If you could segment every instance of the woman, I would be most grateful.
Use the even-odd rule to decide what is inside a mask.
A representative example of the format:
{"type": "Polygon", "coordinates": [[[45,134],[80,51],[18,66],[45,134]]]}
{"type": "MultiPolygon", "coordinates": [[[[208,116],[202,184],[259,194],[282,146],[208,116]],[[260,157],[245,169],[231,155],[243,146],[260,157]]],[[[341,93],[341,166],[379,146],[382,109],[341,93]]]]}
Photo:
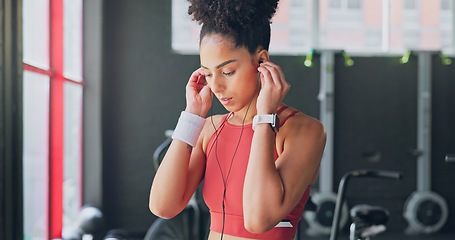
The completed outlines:
{"type": "Polygon", "coordinates": [[[310,187],[316,180],[326,138],[324,129],[320,122],[286,105],[282,102],[290,88],[280,67],[269,61],[270,21],[276,9],[278,1],[264,0],[249,1],[233,0],[192,0],[188,13],[202,25],[200,36],[200,68],[193,72],[186,87],[186,109],[182,113],[174,133],[172,142],[155,176],[150,193],[150,209],[155,215],[165,218],[172,218],[182,211],[200,183],[204,179],[203,195],[211,214],[210,239],[293,239],[310,191],[310,187]],[[214,95],[230,114],[206,117],[211,106],[214,95]]]}

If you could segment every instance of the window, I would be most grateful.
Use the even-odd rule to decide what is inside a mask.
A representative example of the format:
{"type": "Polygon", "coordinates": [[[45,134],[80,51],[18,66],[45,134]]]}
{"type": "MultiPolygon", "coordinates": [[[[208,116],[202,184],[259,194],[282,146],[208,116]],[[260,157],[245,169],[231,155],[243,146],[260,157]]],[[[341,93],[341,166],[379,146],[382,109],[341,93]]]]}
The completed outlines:
{"type": "Polygon", "coordinates": [[[329,8],[335,9],[337,8],[341,8],[342,4],[341,6],[341,0],[329,0],[329,8]]]}
{"type": "Polygon", "coordinates": [[[82,0],[23,0],[23,60],[24,64],[23,83],[23,146],[24,218],[24,239],[40,239],[61,238],[62,228],[66,225],[72,224],[81,206],[81,175],[82,151],[81,147],[82,131],[82,96],[84,83],[82,79],[82,0]]]}
{"type": "Polygon", "coordinates": [[[416,0],[405,0],[404,3],[404,9],[407,10],[415,10],[417,9],[417,5],[416,0]]]}
{"type": "Polygon", "coordinates": [[[441,33],[439,41],[440,45],[443,49],[448,49],[453,48],[455,52],[455,46],[452,46],[452,44],[455,40],[451,38],[454,36],[452,31],[454,28],[453,24],[454,24],[453,18],[455,17],[455,13],[452,12],[453,6],[455,2],[454,0],[441,0],[441,11],[439,15],[439,17],[440,29],[441,33]]]}
{"type": "MultiPolygon", "coordinates": [[[[293,54],[306,51],[308,45],[311,45],[312,9],[312,0],[280,0],[278,9],[272,21],[273,23],[271,27],[272,35],[270,51],[274,53],[293,54]]],[[[190,16],[187,13],[189,2],[186,0],[172,0],[172,49],[178,52],[186,54],[198,54],[199,50],[199,37],[200,27],[196,22],[192,21],[190,16]]]]}
{"type": "Polygon", "coordinates": [[[348,4],[347,5],[349,6],[346,6],[350,9],[358,9],[362,8],[362,1],[360,0],[348,0],[348,4]]]}
{"type": "Polygon", "coordinates": [[[360,9],[362,4],[362,1],[360,0],[329,0],[328,3],[329,8],[332,9],[360,9]]]}
{"type": "MultiPolygon", "coordinates": [[[[270,45],[270,54],[304,55],[311,49],[327,49],[344,50],[363,53],[402,53],[409,50],[455,51],[453,36],[454,26],[453,0],[437,0],[433,1],[405,0],[398,1],[390,0],[280,0],[277,12],[272,22],[272,37],[270,45]],[[317,6],[312,5],[319,2],[317,6]]],[[[188,1],[182,0],[172,0],[173,11],[172,22],[172,50],[186,54],[198,54],[199,26],[191,20],[187,13],[188,1]]]]}
{"type": "MultiPolygon", "coordinates": [[[[344,49],[349,45],[351,49],[360,51],[368,46],[371,49],[379,50],[381,47],[381,22],[382,16],[373,12],[368,8],[364,11],[361,7],[361,1],[355,0],[343,0],[339,1],[327,0],[321,0],[319,8],[320,21],[319,24],[319,47],[326,49],[344,49]],[[339,2],[339,8],[333,8],[331,2],[339,2]],[[329,7],[327,8],[327,1],[329,1],[329,7]]],[[[380,12],[381,6],[380,1],[373,1],[368,4],[376,5],[375,10],[380,12]]]]}
{"type": "Polygon", "coordinates": [[[451,8],[451,3],[453,3],[453,0],[441,0],[441,10],[450,10],[451,8]]]}
{"type": "Polygon", "coordinates": [[[427,1],[409,0],[404,2],[404,8],[402,12],[403,6],[396,1],[390,1],[390,50],[396,52],[406,49],[415,50],[429,50],[436,51],[453,48],[452,41],[453,21],[451,20],[453,16],[453,12],[449,11],[442,11],[440,6],[443,5],[443,1],[427,1]],[[402,11],[401,17],[396,15],[402,11]]]}

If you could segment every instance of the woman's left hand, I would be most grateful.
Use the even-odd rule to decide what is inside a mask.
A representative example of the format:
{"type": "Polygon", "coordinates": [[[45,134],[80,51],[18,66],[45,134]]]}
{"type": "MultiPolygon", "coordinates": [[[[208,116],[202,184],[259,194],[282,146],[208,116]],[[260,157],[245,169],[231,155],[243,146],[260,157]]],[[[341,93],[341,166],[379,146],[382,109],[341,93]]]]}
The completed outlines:
{"type": "Polygon", "coordinates": [[[276,113],[276,112],[290,88],[290,84],[285,80],[284,74],[279,66],[269,61],[264,61],[266,62],[261,63],[258,69],[260,75],[261,85],[261,89],[257,101],[257,115],[276,113]]]}

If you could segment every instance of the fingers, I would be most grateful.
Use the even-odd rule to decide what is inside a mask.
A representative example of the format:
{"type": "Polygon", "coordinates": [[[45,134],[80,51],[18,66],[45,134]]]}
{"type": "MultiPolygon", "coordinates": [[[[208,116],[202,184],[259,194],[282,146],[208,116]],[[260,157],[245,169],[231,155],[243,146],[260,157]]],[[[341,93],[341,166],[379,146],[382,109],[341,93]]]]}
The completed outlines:
{"type": "Polygon", "coordinates": [[[211,102],[213,98],[213,94],[210,88],[207,85],[203,87],[200,92],[201,97],[204,98],[205,101],[211,102]]]}
{"type": "Polygon", "coordinates": [[[205,96],[209,96],[211,100],[212,95],[211,97],[212,92],[205,77],[205,72],[203,68],[198,68],[200,69],[195,70],[191,76],[187,86],[188,87],[195,90],[197,94],[202,94],[205,98],[205,96]]]}
{"type": "Polygon", "coordinates": [[[212,98],[212,93],[205,79],[205,74],[203,69],[199,68],[192,73],[190,77],[186,86],[186,98],[187,106],[185,111],[198,115],[202,117],[205,117],[207,113],[211,106],[212,98]]]}
{"type": "Polygon", "coordinates": [[[286,87],[284,88],[291,86],[286,81],[283,72],[279,66],[269,61],[264,61],[266,62],[261,63],[258,69],[261,75],[261,81],[263,85],[268,83],[276,85],[276,87],[286,87]]]}
{"type": "Polygon", "coordinates": [[[259,66],[258,71],[260,71],[262,75],[261,78],[264,82],[262,83],[266,83],[269,82],[272,84],[278,84],[282,82],[282,77],[280,73],[278,73],[282,70],[277,66],[271,63],[272,62],[265,62],[261,63],[260,68],[259,66]]]}
{"type": "Polygon", "coordinates": [[[203,87],[207,85],[207,82],[206,82],[204,70],[201,68],[199,68],[192,73],[188,82],[186,86],[187,90],[189,90],[191,89],[197,92],[200,92],[203,87]]]}
{"type": "Polygon", "coordinates": [[[200,85],[205,85],[206,83],[205,75],[200,75],[198,78],[197,83],[200,85]]]}
{"type": "Polygon", "coordinates": [[[205,78],[205,74],[203,69],[201,68],[199,68],[192,73],[188,82],[188,85],[195,86],[195,87],[199,85],[200,85],[204,86],[206,83],[205,78]]]}
{"type": "Polygon", "coordinates": [[[281,80],[281,83],[286,83],[283,71],[282,70],[279,66],[271,62],[267,61],[266,63],[268,67],[273,69],[274,71],[272,72],[276,74],[277,79],[281,80]]]}

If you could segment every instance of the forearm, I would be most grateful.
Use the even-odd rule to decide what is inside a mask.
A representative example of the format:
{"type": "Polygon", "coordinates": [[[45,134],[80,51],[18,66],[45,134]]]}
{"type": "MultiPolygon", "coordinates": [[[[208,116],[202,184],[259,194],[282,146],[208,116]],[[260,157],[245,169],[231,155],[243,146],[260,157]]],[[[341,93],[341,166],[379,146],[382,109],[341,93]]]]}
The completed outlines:
{"type": "Polygon", "coordinates": [[[150,194],[150,207],[151,211],[158,215],[174,215],[168,213],[174,211],[177,213],[186,206],[186,202],[188,187],[188,178],[189,164],[191,155],[192,147],[182,141],[175,139],[172,142],[155,175],[150,194]]]}
{"type": "Polygon", "coordinates": [[[244,213],[246,220],[250,219],[260,219],[266,226],[268,223],[273,224],[279,217],[273,211],[277,209],[282,205],[284,197],[284,190],[283,183],[275,164],[275,146],[276,142],[274,133],[268,124],[260,124],[256,126],[253,138],[248,166],[245,178],[243,195],[244,213]]]}
{"type": "Polygon", "coordinates": [[[193,72],[186,86],[186,98],[187,106],[185,111],[181,113],[179,120],[172,136],[173,140],[161,164],[156,173],[150,192],[149,208],[154,214],[164,217],[172,217],[179,213],[185,206],[201,181],[204,168],[205,155],[202,149],[202,137],[201,132],[206,121],[204,118],[211,106],[212,98],[212,93],[205,80],[204,70],[200,68],[193,72]]]}

